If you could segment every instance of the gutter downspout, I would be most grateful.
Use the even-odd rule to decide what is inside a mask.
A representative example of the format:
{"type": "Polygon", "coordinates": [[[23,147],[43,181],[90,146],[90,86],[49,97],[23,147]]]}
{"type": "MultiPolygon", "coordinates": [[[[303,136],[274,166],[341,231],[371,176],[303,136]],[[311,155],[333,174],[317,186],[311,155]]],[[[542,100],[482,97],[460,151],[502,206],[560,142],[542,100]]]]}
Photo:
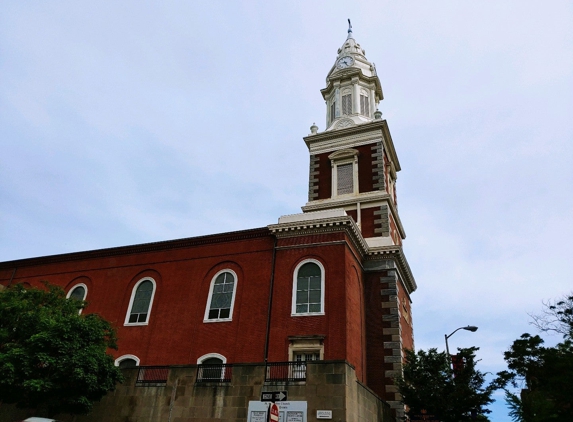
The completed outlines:
{"type": "Polygon", "coordinates": [[[271,269],[270,286],[268,307],[267,318],[266,337],[265,342],[264,359],[265,365],[268,361],[269,342],[270,332],[271,315],[272,307],[273,294],[275,267],[275,263],[277,240],[276,235],[274,239],[272,258],[271,265],[271,269]]]}

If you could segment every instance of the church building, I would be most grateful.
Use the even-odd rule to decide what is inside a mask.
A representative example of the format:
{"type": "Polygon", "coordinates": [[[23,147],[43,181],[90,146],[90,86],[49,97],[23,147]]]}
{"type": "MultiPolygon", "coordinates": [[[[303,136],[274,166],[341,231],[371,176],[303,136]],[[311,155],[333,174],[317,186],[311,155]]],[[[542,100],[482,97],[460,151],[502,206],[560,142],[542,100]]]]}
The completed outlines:
{"type": "Polygon", "coordinates": [[[393,379],[401,373],[404,350],[414,348],[411,297],[417,286],[401,246],[406,236],[398,211],[396,180],[401,169],[390,131],[377,106],[384,96],[376,69],[350,29],[326,77],[326,86],[320,91],[325,102],[326,129],[320,133],[314,123],[304,140],[309,152],[308,202],[302,206],[302,213],[281,216],[276,224],[235,232],[17,260],[0,263],[0,283],[6,287],[17,283],[42,288],[45,281],[62,287],[69,297],[89,302],[83,313],[98,313],[117,328],[118,350],[111,350],[118,366],[125,368],[126,382],[94,407],[94,414],[78,421],[183,421],[224,420],[256,421],[263,392],[283,392],[303,410],[286,410],[282,420],[313,421],[318,419],[390,421],[405,414],[393,379]],[[109,410],[117,408],[123,419],[109,410]],[[129,405],[121,401],[130,396],[129,405]]]}

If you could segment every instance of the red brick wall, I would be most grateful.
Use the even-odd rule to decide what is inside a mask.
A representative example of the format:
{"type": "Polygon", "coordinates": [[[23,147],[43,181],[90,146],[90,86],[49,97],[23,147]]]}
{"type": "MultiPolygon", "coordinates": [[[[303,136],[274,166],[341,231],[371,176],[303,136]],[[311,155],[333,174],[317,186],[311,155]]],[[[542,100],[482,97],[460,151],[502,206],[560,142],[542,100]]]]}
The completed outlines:
{"type": "Polygon", "coordinates": [[[353,209],[355,210],[348,210],[346,211],[347,215],[349,215],[355,222],[359,221],[357,219],[357,210],[353,209]]]}
{"type": "Polygon", "coordinates": [[[319,160],[318,163],[318,169],[319,173],[317,177],[318,179],[318,199],[326,199],[332,197],[332,171],[331,162],[328,157],[331,153],[327,152],[327,153],[318,154],[317,156],[319,160]]]}
{"type": "Polygon", "coordinates": [[[375,208],[361,208],[361,229],[363,237],[366,238],[377,236],[380,236],[374,232],[375,227],[374,220],[379,217],[374,215],[374,211],[380,207],[375,208]]]}
{"type": "Polygon", "coordinates": [[[398,297],[400,302],[400,314],[401,312],[400,324],[403,347],[406,349],[414,349],[413,332],[413,323],[411,309],[411,303],[410,298],[405,288],[401,282],[399,285],[398,297]]]}
{"type": "Polygon", "coordinates": [[[389,213],[390,233],[395,244],[400,245],[402,245],[402,240],[392,213],[389,213]]]}
{"type": "MultiPolygon", "coordinates": [[[[228,362],[263,362],[264,354],[273,242],[273,236],[194,247],[79,260],[66,260],[56,263],[18,268],[13,283],[27,282],[38,288],[43,279],[68,290],[80,281],[88,286],[86,313],[99,313],[117,328],[119,350],[110,352],[116,357],[130,353],[141,359],[141,365],[194,364],[200,356],[209,353],[219,353],[226,357],[228,362]],[[211,280],[217,272],[226,268],[232,269],[238,276],[232,321],[203,323],[211,280]],[[157,284],[147,326],[123,326],[133,288],[142,277],[152,277],[157,284]]],[[[282,239],[277,243],[280,248],[276,254],[275,277],[269,357],[270,361],[288,361],[288,336],[313,335],[324,335],[325,359],[348,359],[360,372],[362,364],[358,346],[347,347],[347,334],[360,339],[360,312],[353,311],[347,316],[347,306],[359,306],[359,276],[348,270],[347,261],[354,258],[342,232],[303,237],[282,239]],[[306,258],[313,258],[321,262],[325,269],[325,316],[291,316],[293,276],[296,265],[306,258]],[[330,244],[314,246],[298,247],[302,244],[318,244],[326,242],[330,244]],[[345,329],[350,314],[350,326],[345,329]]],[[[6,285],[11,275],[10,269],[0,272],[0,281],[6,285]]]]}
{"type": "Polygon", "coordinates": [[[380,277],[385,275],[386,271],[366,273],[364,278],[365,284],[364,296],[366,317],[366,328],[367,384],[374,392],[384,399],[385,395],[384,366],[384,340],[382,330],[384,326],[389,324],[382,321],[382,311],[381,302],[382,300],[380,292],[381,288],[380,277]]]}
{"type": "Polygon", "coordinates": [[[365,375],[365,351],[366,342],[365,336],[362,276],[361,271],[357,271],[358,266],[349,250],[346,255],[347,268],[346,271],[346,318],[347,322],[346,327],[347,348],[346,353],[346,360],[355,367],[358,380],[364,383],[366,382],[365,375]]]}
{"type": "Polygon", "coordinates": [[[359,187],[359,192],[369,192],[374,190],[373,185],[373,167],[372,146],[376,144],[371,144],[354,147],[359,151],[358,158],[358,165],[359,187]]]}

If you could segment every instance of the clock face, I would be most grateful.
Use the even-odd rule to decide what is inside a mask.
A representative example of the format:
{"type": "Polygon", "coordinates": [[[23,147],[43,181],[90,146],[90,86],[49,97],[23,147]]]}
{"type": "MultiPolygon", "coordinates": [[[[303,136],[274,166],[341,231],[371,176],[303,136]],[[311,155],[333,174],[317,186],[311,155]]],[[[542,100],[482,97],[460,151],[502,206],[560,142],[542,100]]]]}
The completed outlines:
{"type": "Polygon", "coordinates": [[[354,62],[354,60],[353,58],[349,56],[347,56],[340,58],[337,62],[336,66],[341,69],[344,68],[351,66],[354,62]]]}

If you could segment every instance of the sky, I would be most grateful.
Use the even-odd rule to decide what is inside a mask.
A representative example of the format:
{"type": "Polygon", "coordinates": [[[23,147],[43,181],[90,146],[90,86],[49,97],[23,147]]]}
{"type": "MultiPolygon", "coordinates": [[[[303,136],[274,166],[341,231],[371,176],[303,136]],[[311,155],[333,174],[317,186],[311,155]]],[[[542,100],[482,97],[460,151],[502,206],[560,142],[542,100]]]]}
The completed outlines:
{"type": "MultiPolygon", "coordinates": [[[[352,19],[354,37],[376,65],[385,96],[379,107],[388,123],[402,168],[397,183],[400,217],[408,235],[403,246],[419,288],[412,296],[416,348],[444,347],[444,335],[463,325],[477,325],[478,332],[460,331],[450,338],[450,348],[479,346],[480,370],[493,373],[504,369],[503,353],[522,332],[535,332],[528,314],[539,312],[544,300],[560,297],[573,290],[573,118],[573,3],[569,1],[383,1],[167,1],[57,1],[0,1],[0,261],[187,237],[267,226],[283,215],[297,213],[307,200],[309,154],[302,139],[315,121],[321,132],[325,128],[326,108],[319,91],[346,37],[347,17],[352,19]]],[[[492,408],[492,421],[509,421],[501,393],[492,408]]]]}

